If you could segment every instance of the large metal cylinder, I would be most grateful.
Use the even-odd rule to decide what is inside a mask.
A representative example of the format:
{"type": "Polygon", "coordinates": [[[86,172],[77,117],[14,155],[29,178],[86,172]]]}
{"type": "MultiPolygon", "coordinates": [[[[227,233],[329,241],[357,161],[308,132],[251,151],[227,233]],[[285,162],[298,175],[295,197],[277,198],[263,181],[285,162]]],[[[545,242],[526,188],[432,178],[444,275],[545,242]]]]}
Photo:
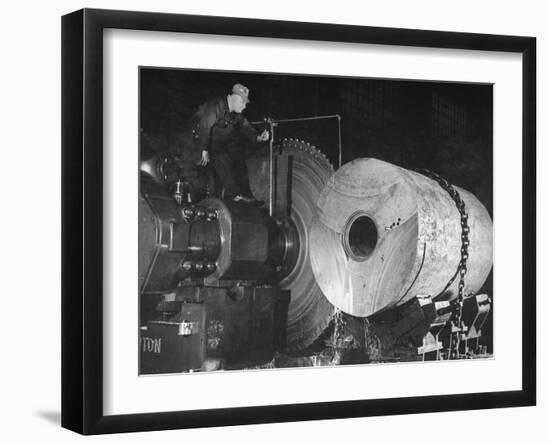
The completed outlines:
{"type": "Polygon", "coordinates": [[[257,281],[276,281],[278,272],[282,267],[285,250],[285,236],[283,230],[278,227],[273,219],[269,217],[266,211],[251,205],[224,201],[214,198],[204,200],[198,204],[207,208],[216,210],[219,227],[220,253],[216,260],[216,270],[211,274],[205,277],[204,284],[209,285],[217,285],[219,281],[227,280],[234,281],[244,280],[257,281]]]}
{"type": "MultiPolygon", "coordinates": [[[[318,284],[329,301],[344,312],[355,316],[366,317],[386,308],[402,304],[418,294],[430,295],[439,299],[454,299],[458,292],[458,278],[445,290],[446,285],[456,272],[461,258],[461,217],[453,199],[437,182],[425,176],[379,160],[362,158],[346,164],[334,174],[321,193],[317,203],[317,215],[312,221],[309,246],[311,265],[318,284]]],[[[469,240],[465,293],[477,292],[484,283],[492,267],[492,221],[485,207],[468,191],[455,187],[463,200],[468,214],[469,240]]]]}

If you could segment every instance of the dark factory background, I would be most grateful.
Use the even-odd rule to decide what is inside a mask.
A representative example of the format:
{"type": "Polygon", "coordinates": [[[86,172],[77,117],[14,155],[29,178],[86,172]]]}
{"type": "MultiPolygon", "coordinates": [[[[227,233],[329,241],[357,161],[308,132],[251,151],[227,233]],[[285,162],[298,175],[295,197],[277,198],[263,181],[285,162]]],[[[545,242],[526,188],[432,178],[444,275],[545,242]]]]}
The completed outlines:
{"type": "MultiPolygon", "coordinates": [[[[420,167],[429,169],[440,174],[451,182],[474,193],[492,215],[492,85],[472,84],[307,76],[142,68],[140,80],[142,147],[142,158],[180,144],[186,123],[200,104],[211,97],[228,95],[233,84],[239,82],[250,88],[251,103],[244,112],[249,121],[260,121],[266,116],[279,119],[335,114],[342,116],[342,163],[348,162],[358,157],[375,157],[409,169],[420,167]]],[[[334,119],[308,122],[285,123],[277,126],[277,138],[290,137],[302,139],[315,145],[328,156],[336,168],[338,141],[337,123],[334,119]]]]}
{"type": "MultiPolygon", "coordinates": [[[[146,159],[158,152],[181,146],[183,132],[189,119],[200,104],[211,97],[228,95],[234,83],[242,83],[250,89],[251,102],[244,112],[249,121],[261,121],[266,116],[276,119],[283,119],[338,114],[342,117],[342,164],[359,157],[375,157],[409,169],[426,168],[439,174],[454,184],[470,191],[484,204],[492,218],[493,206],[493,90],[492,85],[419,81],[405,81],[359,78],[311,76],[149,68],[140,68],[140,106],[141,158],[146,159]]],[[[287,137],[302,139],[313,144],[326,154],[336,169],[338,165],[338,132],[336,119],[283,124],[277,127],[277,139],[287,137]]],[[[492,272],[481,291],[487,291],[492,297],[492,272]]],[[[485,330],[492,331],[492,311],[485,330]]],[[[489,348],[493,348],[491,336],[489,348]]]]}

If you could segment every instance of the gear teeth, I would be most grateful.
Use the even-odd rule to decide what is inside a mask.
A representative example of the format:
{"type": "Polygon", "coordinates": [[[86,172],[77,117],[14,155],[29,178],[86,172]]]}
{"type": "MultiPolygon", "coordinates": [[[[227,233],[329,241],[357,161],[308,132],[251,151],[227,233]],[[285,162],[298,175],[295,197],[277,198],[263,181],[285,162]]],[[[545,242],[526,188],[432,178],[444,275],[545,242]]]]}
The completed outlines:
{"type": "Polygon", "coordinates": [[[319,165],[319,167],[329,167],[334,173],[334,167],[325,154],[318,148],[313,144],[309,142],[295,138],[290,137],[286,137],[279,140],[277,146],[280,150],[295,150],[303,153],[310,156],[315,163],[319,165]]]}
{"type": "MultiPolygon", "coordinates": [[[[308,329],[301,332],[298,330],[293,330],[293,336],[291,340],[288,344],[288,349],[293,352],[299,352],[305,349],[317,340],[330,324],[334,317],[334,310],[319,288],[315,289],[320,292],[315,296],[313,292],[307,297],[311,297],[312,302],[320,304],[304,316],[303,321],[308,322],[308,329]],[[315,324],[312,323],[315,317],[315,324]]],[[[295,161],[306,166],[305,171],[311,171],[312,176],[311,179],[316,183],[320,180],[329,180],[334,173],[334,168],[324,153],[314,145],[308,142],[294,138],[284,138],[278,140],[277,146],[283,153],[295,156],[295,161]]],[[[269,157],[269,148],[264,146],[264,156],[269,157]]]]}

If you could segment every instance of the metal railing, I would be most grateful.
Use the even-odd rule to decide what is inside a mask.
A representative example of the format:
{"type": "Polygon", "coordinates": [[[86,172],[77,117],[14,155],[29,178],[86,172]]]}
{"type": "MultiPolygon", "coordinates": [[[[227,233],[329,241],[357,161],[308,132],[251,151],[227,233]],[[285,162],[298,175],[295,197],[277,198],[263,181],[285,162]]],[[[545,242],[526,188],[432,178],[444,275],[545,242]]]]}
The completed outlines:
{"type": "Polygon", "coordinates": [[[283,123],[306,121],[311,121],[336,118],[338,126],[338,168],[341,168],[342,158],[342,149],[341,126],[342,117],[338,114],[333,114],[331,115],[315,116],[284,119],[274,119],[267,117],[264,120],[251,122],[252,125],[267,124],[270,126],[270,170],[269,193],[269,215],[273,215],[273,200],[274,186],[273,163],[274,159],[273,154],[273,145],[275,137],[275,128],[278,124],[283,123]]]}

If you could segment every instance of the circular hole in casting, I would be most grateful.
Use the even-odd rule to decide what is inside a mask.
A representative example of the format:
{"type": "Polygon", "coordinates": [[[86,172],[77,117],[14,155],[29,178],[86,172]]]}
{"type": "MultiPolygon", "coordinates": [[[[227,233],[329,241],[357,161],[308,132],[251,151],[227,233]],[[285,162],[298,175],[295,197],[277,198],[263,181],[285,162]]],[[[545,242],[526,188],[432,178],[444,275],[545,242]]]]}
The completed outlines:
{"type": "Polygon", "coordinates": [[[376,225],[372,219],[365,215],[360,215],[356,217],[353,217],[348,224],[345,241],[345,248],[350,256],[357,261],[363,261],[369,258],[376,246],[378,238],[378,233],[376,225]]]}

